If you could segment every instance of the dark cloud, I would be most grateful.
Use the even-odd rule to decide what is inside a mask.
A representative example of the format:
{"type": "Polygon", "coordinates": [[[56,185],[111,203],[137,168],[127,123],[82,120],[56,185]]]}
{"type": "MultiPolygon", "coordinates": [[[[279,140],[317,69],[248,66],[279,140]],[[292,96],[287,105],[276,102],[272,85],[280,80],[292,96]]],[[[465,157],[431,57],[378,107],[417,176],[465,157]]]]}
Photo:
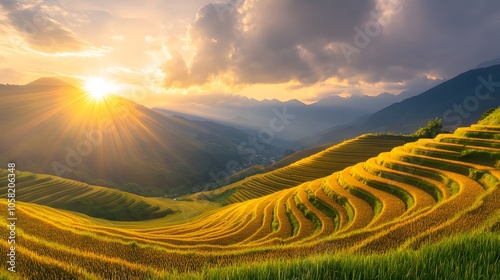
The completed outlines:
{"type": "Polygon", "coordinates": [[[323,70],[329,66],[316,65],[318,61],[323,61],[324,47],[331,39],[348,38],[354,25],[367,19],[375,6],[374,0],[351,1],[311,0],[313,1],[293,0],[291,1],[247,1],[245,8],[242,8],[243,1],[231,1],[227,4],[208,4],[200,10],[190,29],[191,42],[196,48],[196,53],[190,68],[190,81],[195,84],[206,83],[209,78],[228,71],[232,73],[237,83],[276,83],[297,80],[306,84],[317,82],[326,76],[323,70]]]}
{"type": "Polygon", "coordinates": [[[274,83],[296,80],[306,84],[317,82],[336,72],[336,69],[324,64],[327,60],[335,64],[335,60],[326,52],[325,47],[333,41],[345,40],[351,36],[351,31],[353,27],[369,18],[371,11],[376,8],[373,0],[349,1],[315,0],[311,1],[293,0],[291,1],[255,1],[251,8],[244,15],[250,18],[249,24],[250,29],[244,34],[243,39],[238,45],[236,58],[234,62],[236,67],[235,73],[241,82],[253,83],[258,82],[274,83]]]}
{"type": "Polygon", "coordinates": [[[77,35],[61,23],[54,18],[61,12],[61,6],[54,1],[54,3],[47,1],[25,1],[21,2],[12,0],[2,0],[0,4],[4,10],[11,26],[17,30],[28,44],[33,50],[49,54],[56,54],[60,53],[77,52],[87,49],[90,45],[83,40],[79,39],[77,35]]]}
{"type": "Polygon", "coordinates": [[[472,2],[464,0],[453,1],[449,0],[440,1],[424,0],[417,1],[403,1],[401,12],[392,18],[380,36],[372,39],[370,45],[354,57],[352,64],[346,67],[346,76],[352,75],[356,77],[358,73],[362,72],[365,79],[372,82],[381,81],[393,82],[404,81],[423,73],[427,73],[450,78],[473,67],[483,61],[500,56],[499,48],[500,44],[500,26],[494,24],[496,18],[500,17],[500,2],[493,0],[481,0],[472,2]]]}
{"type": "Polygon", "coordinates": [[[196,47],[196,54],[193,59],[191,71],[191,78],[194,83],[204,83],[212,76],[216,75],[228,69],[232,46],[238,39],[239,20],[238,15],[234,10],[217,10],[216,4],[209,4],[199,10],[196,19],[190,29],[190,35],[191,41],[196,47]],[[226,11],[223,13],[220,11],[226,11]]]}
{"type": "MultiPolygon", "coordinates": [[[[190,30],[191,41],[196,49],[196,54],[186,73],[191,83],[202,84],[212,77],[226,73],[231,73],[236,84],[299,82],[305,86],[324,81],[332,77],[346,79],[355,85],[360,81],[371,83],[407,83],[428,75],[443,76],[449,78],[482,62],[499,56],[500,32],[500,2],[496,0],[448,0],[436,1],[432,0],[402,1],[391,7],[393,14],[389,17],[382,13],[387,8],[380,3],[389,3],[389,0],[363,0],[355,1],[323,0],[253,1],[247,0],[245,4],[231,9],[226,9],[210,4],[201,8],[190,30]]],[[[176,56],[174,65],[182,59],[176,56]]],[[[187,78],[183,73],[180,79],[187,78]]]]}

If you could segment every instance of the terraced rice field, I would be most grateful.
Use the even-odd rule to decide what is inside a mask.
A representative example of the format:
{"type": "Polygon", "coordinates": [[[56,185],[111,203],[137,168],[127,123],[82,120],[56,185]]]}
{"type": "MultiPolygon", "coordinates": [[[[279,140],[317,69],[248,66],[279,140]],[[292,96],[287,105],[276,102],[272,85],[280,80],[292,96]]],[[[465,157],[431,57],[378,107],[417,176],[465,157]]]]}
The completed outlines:
{"type": "MultiPolygon", "coordinates": [[[[70,210],[96,217],[105,218],[111,220],[143,220],[159,218],[176,212],[164,204],[158,203],[152,199],[108,188],[93,186],[83,183],[54,176],[35,174],[28,172],[20,172],[16,171],[16,198],[21,201],[34,203],[49,206],[56,208],[70,210]]],[[[7,173],[5,169],[0,169],[0,192],[7,193],[7,173]]]]}
{"type": "MultiPolygon", "coordinates": [[[[236,192],[231,202],[241,201],[200,215],[182,224],[167,224],[161,219],[151,221],[147,227],[138,223],[129,226],[107,225],[98,220],[31,203],[21,202],[17,205],[20,222],[19,253],[26,259],[17,267],[24,278],[62,279],[61,275],[81,279],[86,277],[100,279],[154,279],[200,270],[204,267],[234,265],[273,259],[294,258],[322,253],[378,253],[399,248],[417,248],[428,241],[436,241],[454,233],[489,230],[500,231],[500,171],[494,155],[500,152],[500,126],[476,125],[458,130],[453,134],[447,134],[402,145],[361,162],[324,176],[333,160],[323,156],[300,161],[287,168],[266,176],[257,176],[240,184],[242,192],[236,192]],[[288,176],[291,169],[295,178],[288,176]]],[[[375,136],[365,136],[357,139],[358,145],[349,149],[352,154],[364,153],[359,141],[373,140],[375,136]]],[[[31,196],[32,201],[46,202],[42,189],[32,189],[44,196],[31,196]]],[[[6,219],[1,219],[1,234],[7,234],[6,219]]],[[[50,184],[49,180],[34,176],[42,184],[50,184]]],[[[0,246],[7,247],[6,241],[0,240],[0,246]]],[[[3,199],[0,207],[7,208],[3,199]]],[[[346,151],[346,163],[349,157],[346,151]]]]}
{"type": "Polygon", "coordinates": [[[230,204],[268,195],[276,191],[296,186],[302,183],[324,177],[341,170],[347,167],[366,160],[371,157],[375,156],[382,152],[387,151],[397,146],[402,145],[415,139],[407,136],[381,135],[367,134],[331,147],[315,154],[297,161],[287,166],[262,174],[252,176],[243,180],[213,191],[201,192],[191,196],[190,198],[214,200],[224,204],[230,204]]]}

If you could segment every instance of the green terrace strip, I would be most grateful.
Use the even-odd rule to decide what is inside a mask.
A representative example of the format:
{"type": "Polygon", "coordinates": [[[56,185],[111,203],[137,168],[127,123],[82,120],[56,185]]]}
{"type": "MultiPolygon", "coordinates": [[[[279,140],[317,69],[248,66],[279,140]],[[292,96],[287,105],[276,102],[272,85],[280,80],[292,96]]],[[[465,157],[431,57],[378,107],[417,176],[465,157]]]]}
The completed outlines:
{"type": "Polygon", "coordinates": [[[296,236],[298,232],[300,227],[299,222],[293,213],[288,206],[289,204],[288,202],[286,212],[290,222],[292,229],[291,236],[296,236]]]}

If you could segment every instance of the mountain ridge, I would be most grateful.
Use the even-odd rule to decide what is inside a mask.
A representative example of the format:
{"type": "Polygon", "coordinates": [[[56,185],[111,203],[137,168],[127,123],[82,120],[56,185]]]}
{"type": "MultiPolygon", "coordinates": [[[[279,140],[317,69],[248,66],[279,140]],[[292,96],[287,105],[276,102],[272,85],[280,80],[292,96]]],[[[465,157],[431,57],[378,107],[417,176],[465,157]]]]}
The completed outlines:
{"type": "Polygon", "coordinates": [[[309,146],[341,140],[341,137],[353,137],[365,133],[399,133],[408,134],[425,125],[428,121],[437,117],[443,120],[444,129],[452,130],[459,126],[474,124],[485,110],[500,105],[500,87],[497,87],[500,80],[500,64],[489,67],[469,70],[443,82],[420,94],[390,105],[372,114],[364,121],[339,126],[324,130],[315,137],[309,137],[303,140],[309,146]],[[479,88],[479,93],[475,90],[479,88]]]}
{"type": "MultiPolygon", "coordinates": [[[[7,132],[0,140],[0,162],[16,161],[23,169],[38,173],[48,173],[90,183],[113,187],[145,195],[188,193],[195,187],[214,180],[209,174],[227,170],[228,162],[236,161],[239,165],[232,164],[231,168],[240,168],[247,163],[247,155],[240,152],[238,148],[241,143],[249,141],[250,134],[234,128],[212,123],[203,123],[167,116],[121,97],[110,95],[101,102],[92,101],[84,91],[54,79],[40,79],[25,86],[0,86],[0,95],[3,101],[0,105],[0,116],[5,121],[0,124],[0,129],[7,132]]],[[[259,153],[268,156],[272,155],[279,156],[279,149],[265,143],[259,153]]]]}

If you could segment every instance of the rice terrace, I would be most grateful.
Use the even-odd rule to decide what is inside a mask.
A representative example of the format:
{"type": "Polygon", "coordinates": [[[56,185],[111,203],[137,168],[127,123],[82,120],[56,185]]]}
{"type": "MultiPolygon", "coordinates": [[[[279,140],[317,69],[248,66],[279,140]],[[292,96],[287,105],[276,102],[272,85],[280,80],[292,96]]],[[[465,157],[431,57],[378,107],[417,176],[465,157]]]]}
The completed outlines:
{"type": "Polygon", "coordinates": [[[100,0],[0,0],[0,280],[386,280],[500,280],[500,0],[355,0],[172,0],[122,1],[100,0]]]}
{"type": "MultiPolygon", "coordinates": [[[[263,279],[269,277],[279,279],[367,278],[379,274],[381,278],[418,277],[438,277],[435,273],[491,279],[498,276],[500,215],[500,172],[498,167],[500,156],[500,109],[478,124],[458,129],[452,134],[441,134],[433,139],[422,139],[406,143],[401,137],[366,135],[360,138],[373,140],[358,144],[378,146],[387,142],[388,150],[366,160],[324,176],[325,165],[336,169],[335,157],[327,164],[317,158],[330,149],[299,161],[283,170],[293,168],[298,181],[302,175],[309,181],[284,184],[287,172],[271,171],[269,175],[256,175],[254,180],[269,180],[239,194],[224,207],[216,207],[209,202],[193,200],[165,202],[49,176],[16,171],[18,193],[17,216],[20,221],[17,238],[19,259],[16,265],[20,278],[37,279],[263,279]],[[75,202],[84,197],[104,216],[109,215],[118,207],[137,214],[142,221],[124,222],[103,220],[59,209],[68,209],[85,213],[75,202]],[[190,218],[174,212],[197,205],[204,214],[190,218]],[[164,218],[154,219],[156,214],[181,215],[177,220],[168,215],[164,218]],[[300,172],[317,167],[318,173],[300,172]]],[[[6,186],[8,170],[2,170],[0,182],[6,186]]],[[[8,235],[5,219],[2,236],[8,235]]],[[[2,246],[8,250],[9,244],[2,239],[2,246]]],[[[1,207],[8,208],[5,198],[1,207]]]]}

